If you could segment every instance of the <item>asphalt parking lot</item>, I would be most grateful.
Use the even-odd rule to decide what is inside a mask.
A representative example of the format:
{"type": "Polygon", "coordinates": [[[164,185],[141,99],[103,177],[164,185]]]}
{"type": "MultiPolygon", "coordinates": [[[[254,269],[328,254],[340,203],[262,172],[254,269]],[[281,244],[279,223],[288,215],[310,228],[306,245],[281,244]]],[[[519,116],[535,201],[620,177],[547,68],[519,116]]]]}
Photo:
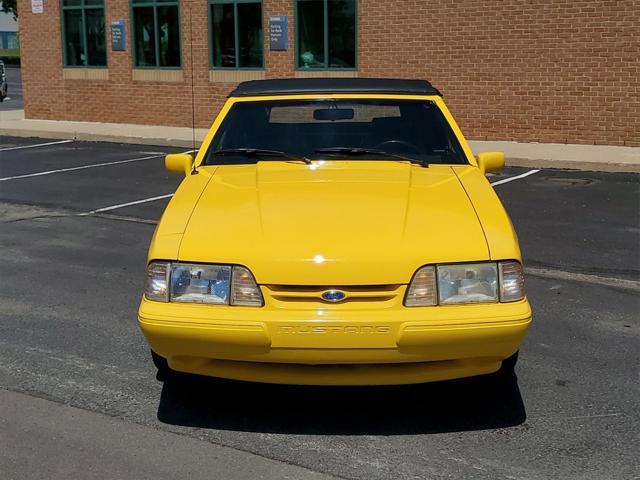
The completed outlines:
{"type": "MultiPolygon", "coordinates": [[[[522,349],[515,382],[502,383],[491,377],[413,386],[374,388],[330,388],[259,385],[180,375],[159,381],[135,319],[145,272],[146,251],[156,222],[180,180],[164,171],[162,157],[171,148],[5,137],[0,141],[0,243],[3,253],[0,276],[0,398],[17,403],[42,402],[34,411],[66,405],[77,408],[68,421],[114,421],[121,426],[105,432],[114,449],[128,439],[117,434],[134,428],[174,435],[165,445],[168,457],[188,448],[205,458],[208,448],[228,447],[223,458],[254,454],[237,464],[268,461],[271,469],[252,474],[252,478],[299,478],[396,479],[638,479],[639,386],[638,381],[640,322],[640,174],[544,170],[515,179],[531,169],[507,168],[490,181],[512,180],[495,186],[517,228],[528,272],[527,285],[535,323],[522,349]]],[[[14,430],[0,428],[0,471],[20,472],[20,461],[40,472],[66,472],[68,478],[92,478],[71,454],[64,464],[46,464],[73,444],[48,445],[49,456],[9,448],[14,430]]],[[[187,478],[205,478],[205,460],[187,478]]],[[[52,432],[36,422],[29,435],[52,432]]],[[[0,426],[10,424],[4,413],[0,399],[0,426]]],[[[27,412],[12,408],[14,422],[27,412]]],[[[165,472],[155,472],[153,478],[175,478],[165,472]]],[[[220,473],[212,478],[232,478],[231,474],[220,473]]]]}

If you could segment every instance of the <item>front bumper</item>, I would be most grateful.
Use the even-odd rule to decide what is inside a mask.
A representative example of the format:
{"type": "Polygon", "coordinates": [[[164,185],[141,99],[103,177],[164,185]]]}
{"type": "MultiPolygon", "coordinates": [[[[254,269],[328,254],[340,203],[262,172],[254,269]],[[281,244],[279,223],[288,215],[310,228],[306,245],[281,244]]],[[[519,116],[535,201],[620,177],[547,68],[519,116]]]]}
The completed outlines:
{"type": "Polygon", "coordinates": [[[168,359],[170,366],[179,371],[234,379],[275,383],[341,385],[359,385],[417,383],[485,374],[498,370],[502,361],[517,351],[531,323],[531,311],[527,300],[505,304],[468,305],[378,310],[300,310],[161,303],[143,299],[139,311],[139,324],[153,351],[168,359]]]}

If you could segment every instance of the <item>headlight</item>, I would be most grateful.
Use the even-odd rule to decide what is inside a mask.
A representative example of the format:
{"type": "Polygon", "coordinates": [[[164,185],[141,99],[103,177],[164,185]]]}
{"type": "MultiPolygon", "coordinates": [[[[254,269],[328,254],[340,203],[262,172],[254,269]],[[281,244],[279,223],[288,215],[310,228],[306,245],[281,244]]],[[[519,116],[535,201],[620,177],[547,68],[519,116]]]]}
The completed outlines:
{"type": "Polygon", "coordinates": [[[263,306],[262,294],[253,276],[249,270],[242,266],[156,262],[151,262],[148,267],[145,295],[150,300],[169,302],[214,304],[225,305],[263,306]]]}
{"type": "Polygon", "coordinates": [[[422,267],[417,271],[408,287],[404,305],[409,306],[449,305],[456,304],[504,302],[519,301],[525,297],[524,286],[524,276],[521,264],[516,261],[505,261],[503,262],[490,262],[429,266],[422,267]]]}
{"type": "Polygon", "coordinates": [[[229,292],[231,272],[231,266],[222,265],[186,264],[176,263],[172,264],[170,282],[170,301],[175,302],[201,303],[214,304],[229,304],[229,292]]]}
{"type": "Polygon", "coordinates": [[[439,301],[440,305],[447,304],[472,303],[494,302],[498,301],[498,276],[496,263],[476,263],[478,264],[437,265],[437,272],[439,295],[439,301]]]}

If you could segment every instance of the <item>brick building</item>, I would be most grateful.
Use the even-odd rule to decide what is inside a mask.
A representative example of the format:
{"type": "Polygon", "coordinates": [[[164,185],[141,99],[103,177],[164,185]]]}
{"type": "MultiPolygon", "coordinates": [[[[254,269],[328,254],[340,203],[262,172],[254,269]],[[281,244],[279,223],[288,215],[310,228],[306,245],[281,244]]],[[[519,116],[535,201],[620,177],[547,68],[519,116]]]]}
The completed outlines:
{"type": "Polygon", "coordinates": [[[226,96],[239,80],[300,76],[378,76],[428,79],[442,91],[468,138],[481,139],[640,146],[640,2],[636,0],[440,0],[261,0],[45,0],[43,13],[33,13],[31,0],[19,0],[25,110],[27,118],[191,126],[191,95],[192,75],[198,127],[208,126],[226,96]],[[286,49],[276,50],[269,40],[278,41],[286,49]],[[287,35],[280,36],[274,31],[283,26],[287,35]],[[277,36],[270,39],[270,28],[277,36]]]}

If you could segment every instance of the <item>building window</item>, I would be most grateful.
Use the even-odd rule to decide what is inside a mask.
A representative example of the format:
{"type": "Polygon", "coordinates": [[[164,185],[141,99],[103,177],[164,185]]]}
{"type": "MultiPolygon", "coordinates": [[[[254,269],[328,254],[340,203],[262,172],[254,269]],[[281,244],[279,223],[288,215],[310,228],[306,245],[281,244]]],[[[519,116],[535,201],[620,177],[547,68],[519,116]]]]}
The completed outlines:
{"type": "Polygon", "coordinates": [[[180,22],[178,0],[132,0],[132,20],[134,63],[136,67],[169,68],[177,68],[181,67],[180,44],[180,22]]]}
{"type": "Polygon", "coordinates": [[[356,69],[356,0],[296,0],[296,67],[303,69],[356,69]]]}
{"type": "Polygon", "coordinates": [[[71,67],[84,67],[88,66],[99,67],[106,67],[106,40],[104,6],[104,0],[62,0],[62,20],[64,48],[64,65],[71,67]]]}
{"type": "Polygon", "coordinates": [[[18,49],[18,41],[17,32],[8,32],[0,32],[0,49],[18,49]]]}
{"type": "Polygon", "coordinates": [[[252,69],[263,68],[263,37],[262,14],[262,3],[249,0],[209,0],[211,65],[215,68],[248,68],[252,69]]]}

